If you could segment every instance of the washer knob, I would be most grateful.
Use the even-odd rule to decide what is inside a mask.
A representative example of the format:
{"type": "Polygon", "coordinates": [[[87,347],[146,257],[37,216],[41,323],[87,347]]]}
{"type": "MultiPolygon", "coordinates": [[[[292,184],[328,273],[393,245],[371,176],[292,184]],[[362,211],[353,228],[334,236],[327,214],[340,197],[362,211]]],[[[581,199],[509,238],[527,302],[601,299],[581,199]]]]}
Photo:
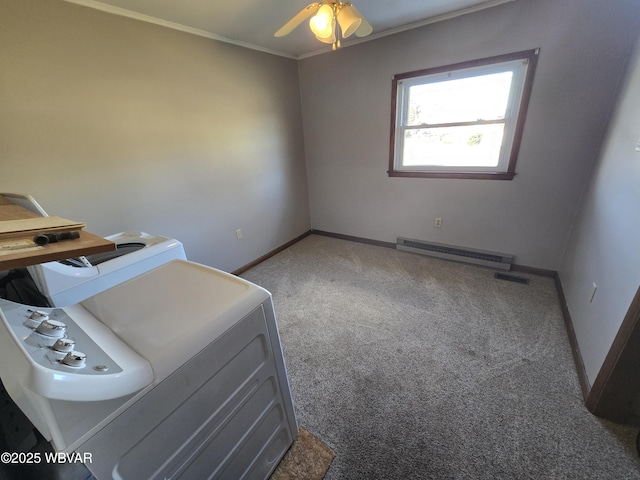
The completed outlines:
{"type": "Polygon", "coordinates": [[[41,322],[48,319],[49,317],[48,313],[40,311],[33,311],[29,317],[25,320],[24,324],[28,327],[33,328],[37,328],[41,322]]]}
{"type": "Polygon", "coordinates": [[[73,351],[68,353],[62,360],[62,363],[68,366],[80,368],[85,366],[86,355],[83,352],[73,351]]]}
{"type": "Polygon", "coordinates": [[[39,321],[45,320],[49,318],[49,314],[45,312],[39,311],[33,311],[29,317],[29,319],[36,320],[41,320],[39,321]]]}
{"type": "Polygon", "coordinates": [[[65,353],[72,352],[75,346],[74,340],[67,338],[59,338],[51,348],[55,351],[65,353]]]}
{"type": "Polygon", "coordinates": [[[66,325],[61,322],[47,319],[41,322],[39,326],[37,327],[36,332],[43,335],[56,338],[64,336],[66,329],[66,325]]]}

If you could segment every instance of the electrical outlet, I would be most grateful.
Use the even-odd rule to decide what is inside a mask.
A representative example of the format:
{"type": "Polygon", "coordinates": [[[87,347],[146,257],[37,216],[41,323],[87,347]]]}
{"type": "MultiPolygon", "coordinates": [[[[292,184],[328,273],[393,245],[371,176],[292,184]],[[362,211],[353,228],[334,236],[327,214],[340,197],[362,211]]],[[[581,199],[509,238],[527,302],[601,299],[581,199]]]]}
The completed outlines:
{"type": "Polygon", "coordinates": [[[241,229],[237,229],[236,232],[236,236],[238,240],[242,239],[242,231],[241,229]]]}
{"type": "Polygon", "coordinates": [[[438,217],[435,218],[434,226],[437,228],[441,228],[442,226],[442,218],[438,217]]]}

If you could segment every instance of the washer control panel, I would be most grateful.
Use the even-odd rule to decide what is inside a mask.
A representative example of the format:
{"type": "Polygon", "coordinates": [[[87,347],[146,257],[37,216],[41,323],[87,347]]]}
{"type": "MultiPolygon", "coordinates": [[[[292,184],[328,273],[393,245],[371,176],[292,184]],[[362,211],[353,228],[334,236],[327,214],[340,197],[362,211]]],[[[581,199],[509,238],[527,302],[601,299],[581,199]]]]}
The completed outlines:
{"type": "Polygon", "coordinates": [[[0,306],[7,325],[12,331],[21,344],[22,348],[34,362],[46,368],[69,373],[75,373],[83,375],[109,375],[122,372],[122,368],[74,321],[64,309],[58,308],[36,308],[0,299],[0,306]]]}

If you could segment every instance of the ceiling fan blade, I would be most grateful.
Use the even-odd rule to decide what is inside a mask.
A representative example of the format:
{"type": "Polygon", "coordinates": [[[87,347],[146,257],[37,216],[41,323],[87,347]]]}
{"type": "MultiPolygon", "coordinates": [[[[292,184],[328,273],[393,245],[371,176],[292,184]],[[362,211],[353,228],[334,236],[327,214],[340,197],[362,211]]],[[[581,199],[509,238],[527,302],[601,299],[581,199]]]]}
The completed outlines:
{"type": "Polygon", "coordinates": [[[274,34],[275,37],[279,37],[284,36],[288,34],[306,19],[318,11],[320,4],[316,2],[309,5],[303,9],[286,23],[278,30],[274,34]]]}
{"type": "Polygon", "coordinates": [[[373,28],[363,16],[356,8],[352,3],[351,8],[357,16],[359,16],[362,20],[358,28],[354,31],[355,35],[359,37],[363,37],[367,36],[373,32],[373,28]]]}

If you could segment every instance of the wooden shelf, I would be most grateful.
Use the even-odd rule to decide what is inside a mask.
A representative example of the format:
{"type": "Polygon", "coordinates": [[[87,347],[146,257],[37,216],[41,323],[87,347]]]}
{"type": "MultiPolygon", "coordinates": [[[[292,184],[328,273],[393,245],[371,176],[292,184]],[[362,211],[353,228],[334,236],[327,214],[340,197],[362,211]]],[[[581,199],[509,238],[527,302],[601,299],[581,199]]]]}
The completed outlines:
{"type": "MultiPolygon", "coordinates": [[[[115,243],[83,230],[79,230],[80,237],[76,239],[65,240],[38,247],[33,241],[33,234],[26,235],[16,234],[0,239],[0,271],[15,269],[41,263],[101,253],[116,251],[115,243]]],[[[9,198],[0,195],[0,221],[18,220],[41,217],[42,216],[12,203],[9,198]]]]}
{"type": "MultiPolygon", "coordinates": [[[[80,239],[66,240],[55,243],[51,243],[45,246],[35,247],[24,251],[16,250],[11,253],[0,254],[0,271],[25,267],[30,265],[76,257],[108,252],[117,250],[115,243],[85,231],[80,231],[80,239]]],[[[11,238],[12,241],[27,240],[25,239],[11,238]]]]}

